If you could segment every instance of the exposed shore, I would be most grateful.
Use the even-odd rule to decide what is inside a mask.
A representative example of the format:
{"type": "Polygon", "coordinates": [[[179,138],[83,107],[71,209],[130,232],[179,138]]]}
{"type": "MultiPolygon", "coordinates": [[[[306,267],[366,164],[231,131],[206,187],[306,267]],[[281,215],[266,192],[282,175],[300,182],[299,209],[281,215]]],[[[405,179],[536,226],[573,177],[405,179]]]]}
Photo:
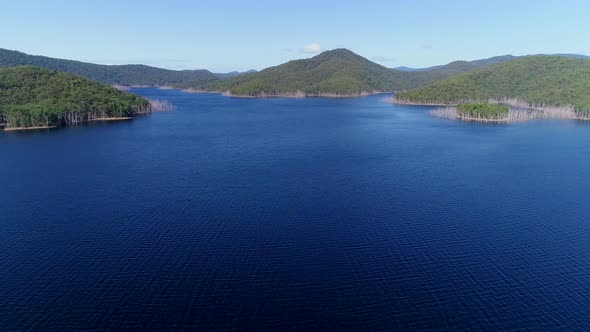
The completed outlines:
{"type": "Polygon", "coordinates": [[[299,91],[292,93],[263,93],[255,95],[246,95],[234,94],[229,91],[223,93],[224,96],[238,98],[351,98],[364,97],[374,95],[387,93],[388,92],[380,91],[365,92],[350,94],[323,93],[316,93],[312,94],[299,91]]]}
{"type": "MultiPolygon", "coordinates": [[[[260,99],[271,98],[353,98],[364,97],[374,95],[393,93],[394,92],[382,91],[368,91],[359,93],[349,94],[323,93],[305,93],[300,91],[289,93],[262,93],[254,95],[242,94],[235,94],[228,90],[227,91],[211,90],[202,89],[184,88],[169,86],[154,86],[151,88],[156,88],[162,90],[176,90],[194,94],[220,94],[227,97],[238,98],[260,99]]],[[[149,86],[129,86],[127,88],[145,88],[149,86]]]]}
{"type": "Polygon", "coordinates": [[[94,118],[89,120],[90,122],[97,121],[124,121],[131,120],[134,118],[132,117],[101,117],[99,118],[94,118]]]}
{"type": "Polygon", "coordinates": [[[307,94],[302,92],[292,93],[272,93],[274,94],[264,93],[254,95],[234,94],[229,91],[222,92],[220,91],[194,90],[190,89],[182,90],[189,93],[207,93],[220,94],[224,96],[233,98],[256,99],[284,98],[298,99],[303,98],[352,98],[365,97],[373,95],[383,94],[390,93],[388,92],[380,91],[366,92],[354,94],[341,94],[327,93],[307,94]]]}
{"type": "Polygon", "coordinates": [[[400,99],[393,97],[388,99],[389,103],[404,105],[431,106],[437,106],[440,107],[429,113],[434,116],[454,120],[484,122],[507,123],[525,122],[535,120],[547,119],[562,120],[590,121],[590,113],[587,117],[579,114],[572,105],[559,106],[547,105],[535,105],[526,101],[514,98],[501,98],[482,101],[467,100],[457,103],[426,102],[419,102],[400,99]],[[494,119],[484,118],[468,118],[459,116],[457,112],[456,105],[465,103],[485,103],[505,105],[511,107],[507,118],[494,119]]]}
{"type": "Polygon", "coordinates": [[[187,93],[198,94],[223,94],[223,92],[221,91],[213,91],[201,89],[194,89],[190,88],[186,89],[180,88],[174,88],[172,89],[179,90],[180,90],[187,93]]]}
{"type": "Polygon", "coordinates": [[[500,118],[496,119],[496,118],[475,117],[458,116],[455,118],[462,121],[474,122],[491,123],[507,123],[509,122],[509,118],[500,118]]]}
{"type": "Polygon", "coordinates": [[[123,85],[116,84],[112,84],[114,85],[110,85],[114,88],[121,91],[128,91],[132,88],[131,87],[123,85]]]}
{"type": "Polygon", "coordinates": [[[57,126],[37,126],[33,127],[10,127],[2,129],[5,131],[18,131],[37,130],[44,130],[57,128],[57,126]]]}
{"type": "Polygon", "coordinates": [[[386,101],[392,104],[404,105],[423,106],[432,106],[449,107],[456,106],[460,103],[445,103],[433,101],[429,102],[425,101],[423,102],[413,101],[405,99],[400,99],[394,96],[391,97],[386,101]]]}

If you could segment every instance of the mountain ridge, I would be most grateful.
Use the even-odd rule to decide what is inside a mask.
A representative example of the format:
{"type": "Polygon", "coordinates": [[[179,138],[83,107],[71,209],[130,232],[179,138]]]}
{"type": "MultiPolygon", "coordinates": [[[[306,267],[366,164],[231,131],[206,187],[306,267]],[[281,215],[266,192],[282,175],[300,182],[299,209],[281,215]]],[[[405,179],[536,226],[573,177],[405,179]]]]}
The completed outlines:
{"type": "Polygon", "coordinates": [[[177,71],[138,64],[116,65],[103,65],[73,60],[61,59],[37,55],[31,55],[21,52],[4,49],[0,49],[0,67],[10,67],[30,65],[75,74],[107,84],[160,86],[171,85],[191,80],[197,80],[201,82],[210,83],[220,79],[220,78],[206,69],[177,71]]]}

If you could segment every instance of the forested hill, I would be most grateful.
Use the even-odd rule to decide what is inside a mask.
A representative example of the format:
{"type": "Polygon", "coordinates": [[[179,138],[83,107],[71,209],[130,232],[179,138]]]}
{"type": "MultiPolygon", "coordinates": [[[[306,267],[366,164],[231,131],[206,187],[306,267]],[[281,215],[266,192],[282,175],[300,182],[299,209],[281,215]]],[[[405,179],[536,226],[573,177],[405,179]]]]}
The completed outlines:
{"type": "Polygon", "coordinates": [[[566,56],[529,56],[493,65],[479,70],[449,78],[418,89],[399,94],[396,98],[401,102],[435,104],[455,104],[466,100],[475,101],[482,101],[490,99],[516,98],[537,105],[550,105],[555,106],[570,105],[578,109],[590,110],[590,60],[573,58],[566,56]]]}
{"type": "Polygon", "coordinates": [[[78,76],[70,74],[32,66],[23,66],[8,68],[0,68],[0,126],[7,128],[46,127],[68,125],[88,121],[96,118],[119,117],[131,117],[137,114],[150,112],[151,108],[147,100],[138,96],[117,90],[107,85],[78,76]]]}
{"type": "Polygon", "coordinates": [[[457,62],[424,71],[404,71],[387,68],[345,49],[329,50],[309,59],[296,60],[274,67],[269,68],[257,73],[248,74],[212,83],[206,87],[210,90],[228,91],[233,95],[251,96],[276,95],[287,95],[301,93],[305,95],[356,95],[369,92],[380,91],[390,92],[403,90],[422,86],[448,77],[460,73],[462,73],[488,65],[484,62],[457,62]]]}
{"type": "Polygon", "coordinates": [[[338,49],[331,51],[327,51],[309,59],[296,60],[274,67],[268,68],[260,72],[243,75],[214,83],[208,87],[212,90],[225,91],[229,90],[232,94],[250,96],[292,94],[299,92],[309,95],[328,94],[354,95],[365,92],[382,91],[389,91],[394,83],[390,70],[368,60],[345,49],[338,49]]]}
{"type": "Polygon", "coordinates": [[[218,76],[206,70],[189,70],[177,71],[158,68],[142,65],[101,65],[70,60],[66,60],[40,56],[29,55],[22,52],[0,49],[0,67],[11,67],[25,65],[31,65],[79,75],[90,79],[109,84],[130,85],[140,85],[157,86],[174,85],[189,81],[197,82],[200,84],[207,84],[219,80],[218,76]]]}

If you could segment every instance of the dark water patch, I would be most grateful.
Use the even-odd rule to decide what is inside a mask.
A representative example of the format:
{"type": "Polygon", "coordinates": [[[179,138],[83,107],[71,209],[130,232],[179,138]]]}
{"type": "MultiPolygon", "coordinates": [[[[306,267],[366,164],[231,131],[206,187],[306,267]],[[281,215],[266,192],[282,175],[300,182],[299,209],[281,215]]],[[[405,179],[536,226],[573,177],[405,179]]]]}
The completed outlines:
{"type": "Polygon", "coordinates": [[[138,88],[140,94],[173,102],[177,110],[128,121],[20,135],[0,134],[2,188],[0,202],[0,329],[26,329],[187,328],[220,330],[257,329],[391,329],[395,328],[580,329],[590,329],[590,214],[586,197],[590,197],[588,160],[590,140],[586,124],[544,121],[508,126],[484,126],[431,118],[426,107],[387,105],[378,96],[350,99],[245,99],[138,88]]]}

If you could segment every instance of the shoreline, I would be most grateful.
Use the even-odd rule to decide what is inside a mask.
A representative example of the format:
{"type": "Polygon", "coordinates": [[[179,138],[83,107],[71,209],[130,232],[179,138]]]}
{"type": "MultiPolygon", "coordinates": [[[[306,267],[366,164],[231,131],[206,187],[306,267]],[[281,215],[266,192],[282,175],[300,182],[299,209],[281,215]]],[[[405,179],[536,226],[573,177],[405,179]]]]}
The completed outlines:
{"type": "Polygon", "coordinates": [[[377,91],[367,92],[363,92],[356,94],[346,94],[324,93],[310,94],[304,93],[300,91],[295,93],[290,93],[268,94],[264,93],[259,95],[247,95],[233,94],[227,91],[222,94],[227,97],[238,98],[265,99],[276,98],[291,98],[295,99],[300,98],[355,98],[373,96],[371,95],[388,94],[393,92],[377,91]]]}
{"type": "Polygon", "coordinates": [[[389,94],[393,92],[377,91],[369,92],[365,92],[357,94],[345,94],[323,93],[315,94],[295,93],[267,94],[251,95],[233,94],[228,91],[222,92],[218,91],[196,90],[189,90],[185,89],[184,91],[188,93],[201,93],[220,94],[226,97],[232,98],[253,99],[261,99],[284,98],[296,99],[311,98],[357,98],[383,94],[389,94]]]}
{"type": "Polygon", "coordinates": [[[477,118],[473,117],[457,116],[455,120],[459,120],[469,122],[493,123],[507,123],[509,122],[509,118],[494,119],[492,118],[477,118]]]}
{"type": "Polygon", "coordinates": [[[369,91],[353,94],[320,93],[314,94],[309,94],[301,92],[285,93],[274,93],[270,94],[264,93],[256,95],[233,94],[229,91],[210,90],[186,88],[183,88],[171,86],[139,86],[134,85],[128,86],[130,89],[139,88],[155,88],[161,90],[174,90],[194,94],[219,94],[228,97],[233,98],[256,99],[285,98],[294,98],[292,99],[301,98],[356,98],[384,94],[391,94],[396,93],[391,91],[369,91]]]}
{"type": "Polygon", "coordinates": [[[33,127],[12,127],[4,128],[3,131],[20,131],[35,130],[39,130],[54,129],[58,127],[59,126],[37,126],[33,127]]]}
{"type": "Polygon", "coordinates": [[[124,121],[131,120],[134,118],[132,117],[101,117],[103,118],[98,118],[90,119],[89,122],[93,122],[110,121],[124,121]]]}
{"type": "MultiPolygon", "coordinates": [[[[200,89],[184,88],[171,88],[174,90],[178,90],[186,93],[197,94],[223,94],[223,92],[221,91],[212,91],[200,89]]],[[[166,90],[171,90],[169,89],[163,89],[166,90]]]]}
{"type": "MultiPolygon", "coordinates": [[[[58,128],[63,127],[69,127],[67,126],[60,126],[56,125],[48,126],[44,126],[22,127],[5,127],[4,125],[0,125],[0,131],[11,132],[24,131],[45,130],[49,130],[58,128]]],[[[121,121],[128,121],[133,119],[133,117],[106,117],[104,118],[97,118],[88,120],[80,123],[102,122],[121,121]]]]}
{"type": "Polygon", "coordinates": [[[401,105],[420,106],[429,106],[448,107],[452,107],[456,106],[461,103],[451,103],[433,102],[435,101],[429,102],[416,102],[408,100],[404,100],[398,99],[394,96],[393,96],[386,101],[390,103],[391,104],[401,105]]]}
{"type": "Polygon", "coordinates": [[[569,105],[565,106],[530,105],[529,103],[515,99],[507,99],[489,100],[488,102],[494,104],[505,105],[510,107],[509,112],[507,117],[498,119],[492,118],[479,118],[460,116],[456,106],[445,106],[434,109],[429,112],[431,116],[453,120],[487,123],[517,123],[538,120],[557,120],[590,121],[590,117],[583,112],[576,111],[573,106],[569,105]]]}

